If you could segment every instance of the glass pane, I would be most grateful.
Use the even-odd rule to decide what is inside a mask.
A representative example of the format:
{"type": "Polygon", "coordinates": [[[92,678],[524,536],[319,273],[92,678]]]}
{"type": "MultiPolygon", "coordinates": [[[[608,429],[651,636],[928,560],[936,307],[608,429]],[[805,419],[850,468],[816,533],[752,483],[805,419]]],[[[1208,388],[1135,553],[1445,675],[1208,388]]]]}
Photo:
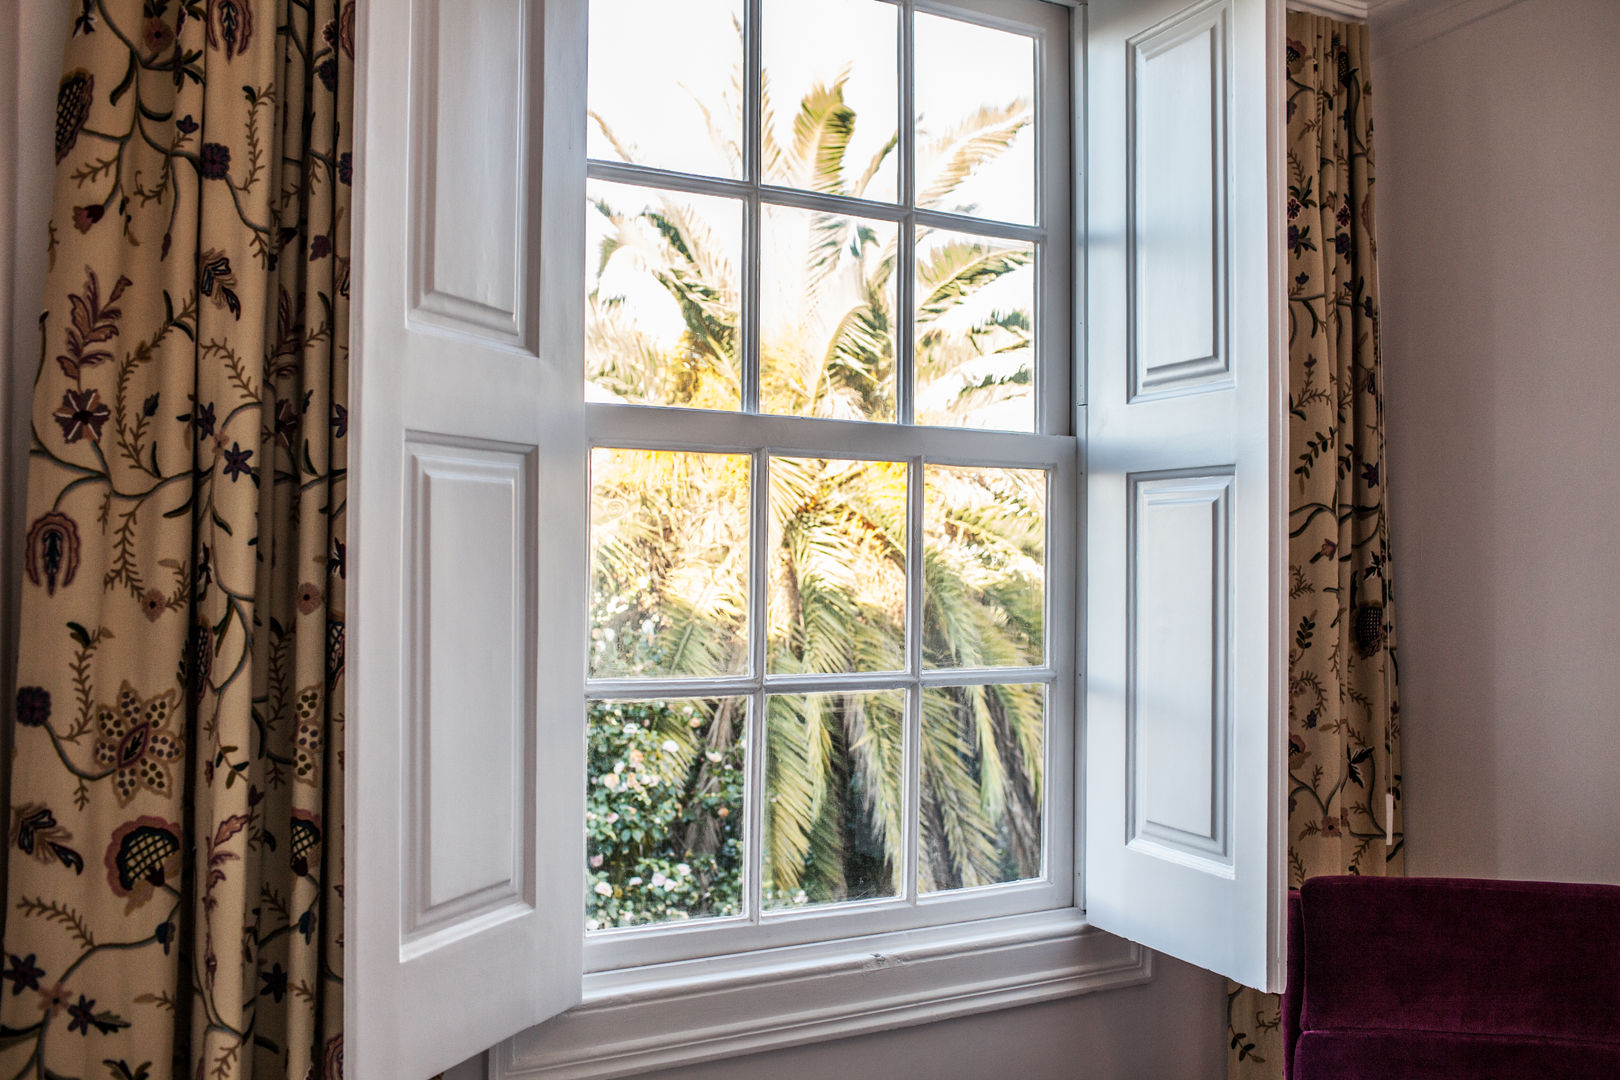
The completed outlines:
{"type": "Polygon", "coordinates": [[[1043,684],[930,688],[923,691],[920,788],[919,890],[926,893],[1034,878],[1042,873],[1042,774],[1045,726],[1043,684]]]}
{"type": "Polygon", "coordinates": [[[592,158],[633,163],[684,172],[731,177],[742,177],[743,3],[738,0],[590,0],[587,155],[592,158]]]}
{"type": "Polygon", "coordinates": [[[738,343],[740,312],[738,267],[741,263],[743,216],[740,200],[687,194],[592,180],[587,186],[586,400],[733,410],[740,407],[741,370],[738,343]]]}
{"type": "Polygon", "coordinates": [[[1041,470],[924,466],[924,564],[923,661],[928,668],[976,668],[1041,665],[1044,661],[1044,606],[1047,475],[1041,470]]]}
{"type": "Polygon", "coordinates": [[[725,698],[716,700],[593,702],[589,707],[587,799],[587,927],[592,930],[707,917],[735,915],[742,913],[745,698],[725,698]]]}
{"type": "Polygon", "coordinates": [[[762,26],[764,175],[766,183],[892,202],[896,198],[898,110],[897,5],[873,0],[764,0],[762,26]]]}
{"type": "Polygon", "coordinates": [[[767,204],[763,207],[761,246],[761,411],[771,413],[855,420],[895,420],[895,261],[898,225],[767,204]]]}
{"type": "Polygon", "coordinates": [[[900,773],[905,691],[771,696],[767,705],[766,795],[762,890],[764,908],[773,909],[898,895],[904,836],[900,773]]]}
{"type": "Polygon", "coordinates": [[[772,673],[817,673],[887,671],[904,668],[906,575],[905,556],[907,466],[903,463],[784,457],[772,457],[770,465],[770,506],[767,668],[772,673]]]}
{"type": "Polygon", "coordinates": [[[1025,224],[1034,224],[1035,166],[1035,51],[1033,38],[920,12],[915,16],[916,84],[917,204],[922,207],[1025,224]]]}
{"type": "Polygon", "coordinates": [[[916,422],[923,424],[1033,431],[1035,423],[1034,365],[1035,256],[1034,245],[947,231],[919,229],[916,263],[916,422]]]}
{"type": "Polygon", "coordinates": [[[592,585],[588,672],[592,677],[711,676],[746,672],[750,455],[599,449],[592,452],[592,585]]]}

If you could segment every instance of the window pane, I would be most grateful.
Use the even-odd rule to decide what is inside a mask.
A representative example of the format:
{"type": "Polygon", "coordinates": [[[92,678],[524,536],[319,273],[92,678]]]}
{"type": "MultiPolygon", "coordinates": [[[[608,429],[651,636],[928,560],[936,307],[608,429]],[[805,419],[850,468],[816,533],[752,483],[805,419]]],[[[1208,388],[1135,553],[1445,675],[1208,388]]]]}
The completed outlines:
{"type": "Polygon", "coordinates": [[[589,674],[593,677],[665,676],[708,676],[741,673],[747,669],[747,607],[750,459],[749,455],[598,449],[592,452],[592,588],[589,674]]]}
{"type": "Polygon", "coordinates": [[[898,110],[897,39],[898,5],[871,0],[764,0],[762,26],[764,175],[766,183],[893,202],[896,198],[898,110]]]}
{"type": "Polygon", "coordinates": [[[768,698],[763,891],[764,907],[773,909],[898,895],[904,832],[900,774],[905,691],[775,696],[768,698]]]}
{"type": "Polygon", "coordinates": [[[906,571],[905,552],[907,470],[904,463],[785,457],[771,458],[770,491],[768,670],[773,673],[820,673],[897,670],[904,667],[906,571]]]}
{"type": "Polygon", "coordinates": [[[925,466],[923,658],[927,668],[976,668],[1037,665],[1044,663],[1044,603],[1047,476],[1042,470],[925,466]]]}
{"type": "Polygon", "coordinates": [[[1034,370],[1035,252],[1032,244],[940,230],[919,230],[916,260],[916,422],[923,424],[1033,431],[1035,418],[1034,370]]]}
{"type": "Polygon", "coordinates": [[[593,158],[628,162],[684,172],[733,177],[742,177],[742,0],[590,0],[587,155],[593,158]]]}
{"type": "Polygon", "coordinates": [[[1042,873],[1042,773],[1045,727],[1043,684],[932,688],[924,690],[921,748],[919,890],[926,893],[1034,878],[1042,873]]]}
{"type": "Polygon", "coordinates": [[[1035,165],[1034,120],[1035,84],[1035,51],[1033,38],[920,12],[915,17],[916,82],[917,204],[922,207],[1026,224],[1034,224],[1035,165]]]}
{"type": "Polygon", "coordinates": [[[741,262],[742,202],[592,180],[588,185],[586,343],[587,400],[734,410],[740,406],[741,371],[737,341],[740,313],[738,267],[741,262]]]}
{"type": "Polygon", "coordinates": [[[895,257],[898,239],[898,225],[766,204],[762,216],[761,273],[761,411],[772,413],[844,419],[891,421],[895,419],[895,257]]]}
{"type": "Polygon", "coordinates": [[[589,755],[587,785],[587,925],[590,930],[742,913],[745,698],[594,703],[589,706],[589,755]]]}

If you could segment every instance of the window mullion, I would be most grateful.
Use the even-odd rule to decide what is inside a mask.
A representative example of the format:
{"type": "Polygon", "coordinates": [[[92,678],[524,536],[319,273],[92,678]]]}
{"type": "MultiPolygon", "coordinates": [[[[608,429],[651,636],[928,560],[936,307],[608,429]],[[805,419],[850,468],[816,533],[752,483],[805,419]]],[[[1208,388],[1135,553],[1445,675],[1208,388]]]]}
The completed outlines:
{"type": "Polygon", "coordinates": [[[749,628],[749,675],[755,680],[746,722],[744,813],[744,864],[745,916],[756,924],[762,916],[764,811],[768,796],[766,775],[767,699],[762,680],[766,670],[768,574],[767,543],[769,531],[769,453],[760,449],[753,454],[751,476],[748,610],[749,628]]]}
{"type": "Polygon", "coordinates": [[[897,411],[900,424],[914,424],[915,413],[914,268],[916,237],[915,140],[913,71],[913,7],[910,0],[905,0],[899,5],[898,62],[899,66],[898,169],[899,192],[902,208],[896,265],[896,337],[897,411]]]}
{"type": "Polygon", "coordinates": [[[907,692],[902,774],[904,785],[905,808],[903,817],[905,837],[902,847],[905,865],[901,869],[905,900],[914,904],[919,894],[921,732],[922,728],[922,690],[921,686],[923,622],[923,466],[921,456],[912,459],[908,467],[906,551],[907,563],[907,593],[906,614],[907,670],[911,680],[907,692]]]}
{"type": "Polygon", "coordinates": [[[742,410],[750,414],[759,412],[761,371],[759,313],[760,305],[761,213],[760,193],[763,180],[762,25],[763,0],[747,0],[744,19],[745,39],[744,113],[745,177],[748,187],[745,210],[740,348],[742,352],[742,410]]]}

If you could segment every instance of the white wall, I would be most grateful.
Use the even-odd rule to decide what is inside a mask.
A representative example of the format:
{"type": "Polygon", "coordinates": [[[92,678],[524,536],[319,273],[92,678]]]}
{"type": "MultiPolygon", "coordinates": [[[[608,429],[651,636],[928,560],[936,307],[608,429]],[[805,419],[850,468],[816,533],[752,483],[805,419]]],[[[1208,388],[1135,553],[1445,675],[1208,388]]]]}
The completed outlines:
{"type": "Polygon", "coordinates": [[[1213,1080],[1226,1077],[1224,982],[1196,968],[1156,955],[1153,983],[1045,1004],[655,1074],[647,1080],[865,1080],[1213,1080]]]}
{"type": "Polygon", "coordinates": [[[1620,882],[1620,510],[1620,4],[1613,0],[1469,0],[1433,17],[1374,29],[1383,315],[1401,676],[1408,869],[1414,874],[1620,882]]]}

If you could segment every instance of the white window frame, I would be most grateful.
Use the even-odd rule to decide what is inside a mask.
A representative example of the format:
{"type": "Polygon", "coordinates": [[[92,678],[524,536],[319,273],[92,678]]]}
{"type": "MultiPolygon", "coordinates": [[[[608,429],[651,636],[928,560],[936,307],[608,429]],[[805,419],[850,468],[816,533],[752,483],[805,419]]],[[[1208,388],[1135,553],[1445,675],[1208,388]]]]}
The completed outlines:
{"type": "Polygon", "coordinates": [[[352,383],[351,568],[348,813],[345,1026],[351,1066],[363,1076],[423,1075],[477,1053],[452,1076],[617,1076],[1054,998],[1150,977],[1149,946],[1256,987],[1280,990],[1286,805],[1286,319],[1281,130],[1283,0],[1091,0],[1072,15],[1075,355],[1092,359],[1071,423],[1090,469],[1079,506],[1090,636],[1076,633],[1078,739],[1075,835],[1087,837],[1066,908],[584,973],[584,643],[576,621],[548,616],[583,608],[586,418],[581,396],[584,163],[584,0],[425,0],[413,20],[357,20],[355,321],[352,383]],[[1175,710],[1150,722],[1214,724],[1207,754],[1185,757],[1186,740],[1135,741],[1134,655],[1164,656],[1162,640],[1177,633],[1207,639],[1224,666],[1172,673],[1175,710]],[[1201,343],[1144,334],[1125,284],[1140,278],[1164,297],[1208,298],[1226,317],[1226,380],[1182,368],[1201,343]],[[1211,826],[1234,841],[1215,855],[1174,838],[1139,844],[1136,825],[1165,819],[1199,840],[1142,782],[1162,769],[1190,784],[1216,783],[1211,826]],[[1153,518],[1157,546],[1140,544],[1144,480],[1220,480],[1221,499],[1201,499],[1214,531],[1153,518]],[[1209,569],[1208,581],[1187,580],[1187,602],[1132,608],[1155,562],[1209,569]],[[1164,372],[1174,393],[1135,394],[1131,370],[1164,372]],[[1196,133],[1207,109],[1213,138],[1154,139],[1155,125],[1196,133]],[[456,661],[478,647],[499,669],[492,681],[456,661]],[[476,992],[476,1010],[444,1010],[445,987],[476,992]],[[435,179],[452,166],[477,183],[474,198],[435,179]],[[441,900],[428,923],[412,905],[427,889],[441,900]],[[1231,229],[1182,226],[1207,212],[1231,229]],[[499,525],[468,528],[456,507],[499,525]]]}
{"type": "MultiPolygon", "coordinates": [[[[1079,716],[1081,497],[1075,304],[1081,266],[1075,227],[1082,19],[1062,0],[891,0],[900,9],[930,12],[1027,34],[1037,40],[1037,187],[1035,224],[1019,225],[913,208],[910,19],[901,18],[900,198],[893,204],[763,184],[754,156],[761,117],[750,107],[745,118],[746,176],[741,180],[700,177],[591,159],[588,178],[744,200],[744,265],[757,267],[761,205],[767,203],[896,222],[902,231],[897,311],[908,312],[913,288],[909,243],[919,225],[1037,243],[1035,431],[1027,433],[911,425],[911,321],[899,323],[897,423],[839,421],[758,413],[758,334],[744,334],[743,410],[726,412],[587,402],[586,427],[590,447],[751,454],[753,530],[766,528],[768,455],[908,462],[908,670],[897,673],[587,680],[589,701],[749,696],[749,795],[763,785],[763,706],[765,693],[905,688],[910,694],[905,774],[909,799],[907,860],[916,860],[917,695],[924,686],[1040,682],[1047,686],[1047,732],[1043,782],[1044,873],[1038,879],[918,897],[908,868],[902,896],[761,915],[758,880],[748,881],[748,915],[591,932],[586,937],[583,1005],[493,1050],[483,1067],[491,1077],[611,1077],[1145,982],[1151,975],[1150,951],[1089,927],[1079,906],[1079,716]],[[1047,477],[1046,663],[1035,667],[936,671],[920,665],[923,464],[1045,469],[1047,477]]],[[[746,76],[757,83],[762,62],[757,0],[747,0],[746,76]]],[[[745,842],[756,865],[764,800],[751,797],[745,842]]],[[[758,272],[744,276],[743,320],[757,320],[758,272]]],[[[764,590],[751,591],[750,634],[765,633],[764,590]]]]}
{"type": "MultiPolygon", "coordinates": [[[[755,91],[744,108],[745,177],[740,180],[700,177],[612,161],[588,160],[587,178],[742,201],[744,218],[742,268],[742,409],[734,413],[586,401],[586,430],[591,448],[670,450],[750,455],[753,551],[748,626],[753,671],[736,677],[587,679],[589,701],[747,698],[744,858],[745,911],[741,916],[592,931],[586,936],[586,972],[597,972],[1069,907],[1074,903],[1077,564],[1078,442],[1074,435],[1071,384],[1073,364],[1071,253],[1060,245],[1070,232],[1069,39],[1067,12],[1038,0],[891,0],[899,20],[899,199],[891,203],[768,185],[761,175],[762,120],[755,91]],[[763,537],[768,527],[769,459],[780,456],[905,462],[908,470],[906,670],[881,673],[778,675],[764,671],[767,618],[763,537]],[[759,875],[764,828],[766,694],[903,689],[907,694],[902,789],[907,804],[899,896],[764,913],[759,875]],[[762,207],[780,205],[897,224],[897,423],[833,420],[761,414],[759,310],[762,207]],[[993,684],[1042,684],[1046,689],[1046,728],[1043,794],[1043,868],[1035,879],[918,896],[917,892],[919,747],[922,690],[927,687],[993,684]],[[922,651],[923,476],[925,464],[1040,469],[1047,474],[1045,663],[1024,667],[936,670],[923,667],[922,651]],[[1028,226],[915,208],[912,11],[936,13],[1029,36],[1035,44],[1035,220],[1028,226]],[[919,229],[938,228],[1036,246],[1034,432],[913,426],[913,257],[919,229]]],[[[744,0],[745,86],[760,86],[762,66],[761,16],[766,0],[744,0]]]]}

